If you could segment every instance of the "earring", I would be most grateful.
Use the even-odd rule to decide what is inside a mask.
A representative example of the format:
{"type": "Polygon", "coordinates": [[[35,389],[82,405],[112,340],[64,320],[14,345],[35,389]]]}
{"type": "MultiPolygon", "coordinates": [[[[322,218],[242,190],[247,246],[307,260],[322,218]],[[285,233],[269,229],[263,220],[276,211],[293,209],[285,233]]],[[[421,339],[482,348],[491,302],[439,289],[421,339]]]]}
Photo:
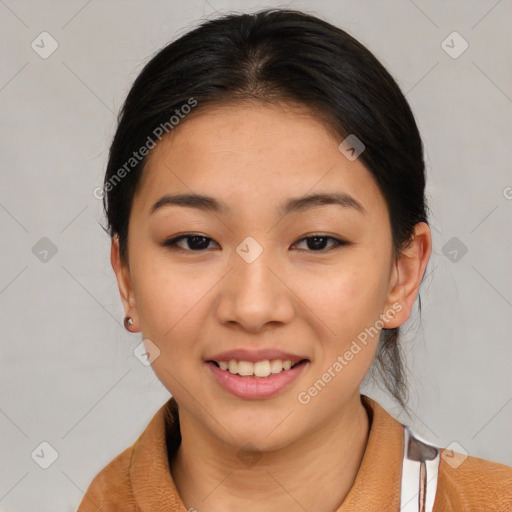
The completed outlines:
{"type": "Polygon", "coordinates": [[[129,327],[133,325],[133,323],[134,323],[132,318],[128,316],[127,315],[124,319],[124,325],[127,330],[130,331],[129,327]]]}

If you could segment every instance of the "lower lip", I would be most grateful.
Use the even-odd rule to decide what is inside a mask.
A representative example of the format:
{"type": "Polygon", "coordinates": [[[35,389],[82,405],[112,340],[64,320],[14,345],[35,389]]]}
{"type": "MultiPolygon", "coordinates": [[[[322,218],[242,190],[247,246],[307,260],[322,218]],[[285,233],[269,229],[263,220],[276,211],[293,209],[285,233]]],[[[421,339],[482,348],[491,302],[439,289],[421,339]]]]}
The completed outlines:
{"type": "Polygon", "coordinates": [[[248,399],[260,399],[273,396],[287,387],[299,376],[309,361],[303,361],[288,370],[284,370],[277,374],[272,374],[268,377],[262,378],[251,376],[240,376],[237,374],[233,374],[226,370],[222,370],[212,362],[207,361],[206,364],[222,388],[238,397],[248,399]]]}

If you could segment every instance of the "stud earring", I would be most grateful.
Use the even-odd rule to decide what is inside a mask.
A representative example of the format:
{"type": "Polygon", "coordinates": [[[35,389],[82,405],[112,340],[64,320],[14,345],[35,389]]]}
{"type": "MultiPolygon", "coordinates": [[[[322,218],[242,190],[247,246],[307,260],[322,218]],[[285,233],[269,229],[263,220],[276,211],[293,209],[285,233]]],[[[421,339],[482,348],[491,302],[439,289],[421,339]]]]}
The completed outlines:
{"type": "Polygon", "coordinates": [[[133,323],[134,323],[132,318],[128,316],[127,315],[124,319],[124,325],[127,330],[130,331],[129,327],[133,325],[133,323]]]}

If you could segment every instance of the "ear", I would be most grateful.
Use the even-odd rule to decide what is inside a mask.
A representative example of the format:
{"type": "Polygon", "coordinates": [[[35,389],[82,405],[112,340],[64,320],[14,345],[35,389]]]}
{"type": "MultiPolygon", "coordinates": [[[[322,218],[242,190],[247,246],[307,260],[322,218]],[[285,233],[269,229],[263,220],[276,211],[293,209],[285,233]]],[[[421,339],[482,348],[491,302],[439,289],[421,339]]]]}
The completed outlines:
{"type": "Polygon", "coordinates": [[[402,252],[395,261],[390,281],[389,291],[386,303],[386,310],[383,317],[384,328],[388,329],[398,327],[404,323],[409,318],[420,287],[421,282],[432,251],[431,231],[428,225],[424,221],[416,224],[411,242],[402,252]],[[385,313],[392,311],[396,314],[392,317],[385,313]]]}
{"type": "Polygon", "coordinates": [[[131,281],[129,269],[121,260],[118,234],[112,237],[111,252],[111,264],[116,276],[119,290],[125,313],[125,316],[130,316],[133,320],[134,324],[130,331],[137,331],[138,319],[135,297],[131,281]]]}

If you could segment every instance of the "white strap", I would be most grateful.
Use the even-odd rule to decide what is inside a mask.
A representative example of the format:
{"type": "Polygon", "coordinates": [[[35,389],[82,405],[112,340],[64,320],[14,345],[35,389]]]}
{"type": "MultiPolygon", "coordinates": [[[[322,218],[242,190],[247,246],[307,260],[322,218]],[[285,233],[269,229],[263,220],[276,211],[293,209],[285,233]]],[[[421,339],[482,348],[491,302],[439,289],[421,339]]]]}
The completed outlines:
{"type": "Polygon", "coordinates": [[[400,512],[432,512],[437,488],[438,471],[440,459],[440,449],[429,444],[423,440],[407,426],[404,426],[404,444],[401,489],[400,512]]]}

